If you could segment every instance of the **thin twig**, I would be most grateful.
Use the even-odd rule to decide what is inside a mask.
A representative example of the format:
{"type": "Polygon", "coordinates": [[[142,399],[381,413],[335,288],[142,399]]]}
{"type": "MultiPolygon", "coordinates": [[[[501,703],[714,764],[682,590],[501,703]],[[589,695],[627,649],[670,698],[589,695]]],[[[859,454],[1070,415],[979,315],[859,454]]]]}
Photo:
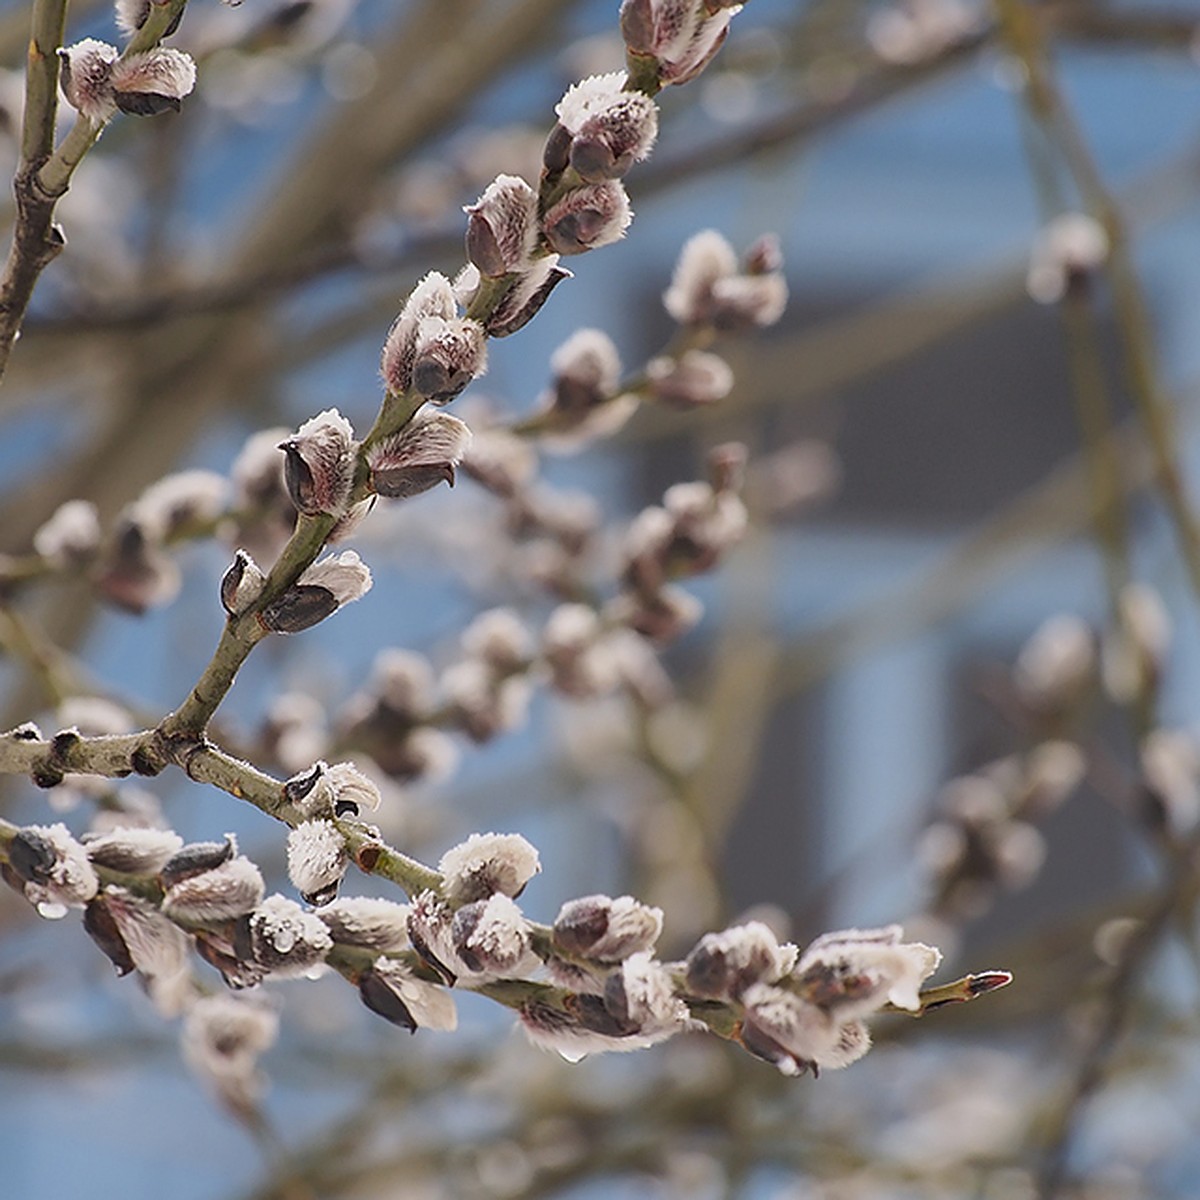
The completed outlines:
{"type": "MultiPolygon", "coordinates": [[[[14,180],[16,215],[12,240],[0,287],[0,378],[1,382],[35,287],[42,272],[65,247],[65,237],[53,220],[57,204],[68,188],[75,169],[99,137],[105,123],[79,114],[70,132],[56,150],[53,144],[56,115],[59,68],[58,52],[64,40],[66,0],[35,0],[28,54],[25,112],[20,160],[14,180]]],[[[122,59],[152,49],[182,13],[186,0],[167,0],[151,4],[145,21],[122,52],[122,59]]]]}

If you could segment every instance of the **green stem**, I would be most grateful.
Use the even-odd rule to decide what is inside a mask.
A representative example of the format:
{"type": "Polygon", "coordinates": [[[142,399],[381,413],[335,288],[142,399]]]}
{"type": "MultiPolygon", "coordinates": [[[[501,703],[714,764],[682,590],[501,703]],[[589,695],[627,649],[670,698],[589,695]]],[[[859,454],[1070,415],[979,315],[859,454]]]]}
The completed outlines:
{"type": "Polygon", "coordinates": [[[30,40],[27,55],[27,67],[22,138],[22,167],[39,167],[52,152],[57,104],[59,69],[58,50],[64,39],[67,0],[35,0],[32,11],[30,40]]]}
{"type": "Polygon", "coordinates": [[[269,574],[262,593],[250,610],[228,620],[213,656],[185,702],[163,720],[158,729],[166,739],[201,735],[231,687],[238,671],[253,649],[269,632],[257,616],[264,606],[284,593],[314,561],[335,523],[335,518],[326,514],[315,516],[301,516],[291,537],[269,574]]]}

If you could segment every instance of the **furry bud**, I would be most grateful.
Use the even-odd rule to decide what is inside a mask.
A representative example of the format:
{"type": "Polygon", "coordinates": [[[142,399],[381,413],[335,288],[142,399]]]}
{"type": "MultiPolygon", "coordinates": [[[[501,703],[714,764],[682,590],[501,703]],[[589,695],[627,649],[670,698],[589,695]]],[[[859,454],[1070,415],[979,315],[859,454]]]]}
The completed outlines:
{"type": "Polygon", "coordinates": [[[632,212],[623,186],[617,180],[607,180],[570,190],[548,210],[542,219],[542,231],[553,250],[564,255],[578,254],[620,240],[632,219],[632,212]]]}
{"type": "Polygon", "coordinates": [[[604,895],[593,895],[569,901],[562,906],[553,926],[554,944],[568,955],[590,959],[602,963],[617,963],[635,953],[652,949],[662,929],[663,914],[660,909],[642,904],[628,895],[612,899],[604,895]]]}
{"type": "Polygon", "coordinates": [[[558,265],[559,255],[553,254],[535,259],[533,264],[506,293],[491,315],[485,318],[484,329],[489,336],[498,338],[508,336],[524,327],[538,312],[558,284],[572,275],[570,271],[558,265]]]}
{"type": "Polygon", "coordinates": [[[179,592],[181,578],[178,566],[150,537],[142,524],[127,513],[118,523],[113,541],[101,564],[95,584],[105,598],[123,610],[139,615],[151,608],[169,603],[179,592]]]}
{"type": "Polygon", "coordinates": [[[105,122],[113,116],[117,107],[111,80],[113,66],[120,55],[115,47],[90,37],[58,51],[61,62],[61,86],[66,99],[81,115],[97,124],[105,122]]]}
{"type": "Polygon", "coordinates": [[[418,330],[422,320],[435,317],[444,323],[457,317],[457,305],[450,281],[439,272],[430,272],[414,288],[388,333],[381,355],[381,375],[390,394],[405,394],[412,385],[412,377],[418,330]]]}
{"type": "Polygon", "coordinates": [[[657,135],[657,109],[652,99],[640,92],[623,90],[624,74],[618,73],[590,77],[570,87],[556,108],[561,128],[569,135],[568,160],[579,176],[590,183],[616,179],[625,174],[634,163],[647,157],[657,135]]]}
{"type": "Polygon", "coordinates": [[[423,319],[418,326],[414,343],[411,378],[412,389],[433,403],[441,405],[450,402],[475,378],[484,373],[486,366],[486,347],[483,327],[477,322],[467,318],[450,320],[433,317],[423,319]]]}
{"type": "Polygon", "coordinates": [[[60,822],[50,826],[29,826],[17,831],[9,845],[8,864],[24,885],[22,890],[27,899],[37,907],[43,916],[56,917],[63,915],[67,907],[82,907],[96,895],[100,883],[84,848],[60,822]]]}
{"type": "Polygon", "coordinates": [[[338,555],[330,556],[313,564],[300,577],[297,583],[280,597],[263,608],[258,618],[269,631],[281,633],[296,633],[314,626],[341,607],[358,599],[370,589],[372,582],[370,571],[354,551],[345,551],[338,555]]]}
{"type": "Polygon", "coordinates": [[[445,878],[445,894],[452,905],[459,905],[500,893],[512,898],[519,896],[529,879],[541,870],[537,850],[519,834],[471,834],[466,841],[453,847],[444,854],[439,865],[439,870],[445,878]]]}
{"type": "Polygon", "coordinates": [[[54,567],[82,566],[91,560],[100,544],[101,532],[96,508],[90,501],[72,500],[61,505],[49,519],[34,534],[33,545],[35,552],[54,567]]]}
{"type": "Polygon", "coordinates": [[[182,879],[166,889],[161,910],[175,921],[203,924],[232,919],[249,913],[261,902],[264,892],[264,882],[256,865],[248,859],[238,856],[212,869],[182,879]]]}
{"type": "Polygon", "coordinates": [[[220,583],[220,594],[222,606],[229,616],[236,616],[248,610],[261,594],[267,578],[246,550],[238,549],[235,554],[234,562],[227,570],[220,583]]]}
{"type": "Polygon", "coordinates": [[[621,30],[630,54],[656,60],[658,81],[664,85],[687,83],[700,74],[716,54],[726,35],[731,18],[741,5],[704,3],[699,0],[623,0],[620,15],[621,30]]]}
{"type": "Polygon", "coordinates": [[[422,408],[402,430],[372,447],[368,452],[372,486],[378,494],[389,498],[404,499],[423,493],[443,481],[454,486],[455,472],[471,440],[471,431],[464,422],[448,414],[429,412],[422,408]]]}
{"type": "Polygon", "coordinates": [[[520,177],[501,174],[491,183],[474,206],[467,206],[468,222],[466,240],[468,257],[483,276],[494,278],[508,274],[526,272],[531,265],[537,241],[537,193],[520,177]]]}
{"type": "Polygon", "coordinates": [[[315,906],[327,903],[335,897],[348,863],[348,857],[345,839],[330,820],[311,820],[303,822],[290,832],[287,841],[287,862],[289,878],[306,903],[315,906]]]}
{"type": "Polygon", "coordinates": [[[674,408],[685,409],[711,404],[725,398],[732,389],[734,381],[733,372],[725,360],[709,352],[692,349],[677,358],[666,356],[655,357],[647,364],[646,375],[654,398],[674,408]]]}
{"type": "Polygon", "coordinates": [[[507,895],[495,893],[485,899],[477,900],[464,905],[455,912],[451,926],[451,938],[458,957],[473,973],[497,976],[515,976],[521,974],[523,966],[536,965],[536,960],[530,961],[530,940],[528,927],[517,905],[507,895]]]}
{"type": "Polygon", "coordinates": [[[761,238],[752,248],[744,270],[740,270],[735,253],[726,239],[713,229],[695,234],[682,248],[669,289],[664,295],[664,303],[670,315],[684,325],[709,325],[720,330],[737,330],[771,325],[778,321],[785,308],[788,294],[786,282],[779,267],[781,260],[777,247],[761,238]]]}
{"type": "Polygon", "coordinates": [[[294,435],[278,445],[285,453],[285,479],[290,496],[298,511],[306,515],[325,514],[342,515],[348,503],[354,473],[353,430],[349,422],[335,409],[330,409],[305,422],[294,435]]]}
{"type": "Polygon", "coordinates": [[[179,111],[182,98],[191,93],[196,79],[195,64],[189,55],[171,48],[160,46],[141,53],[131,55],[114,63],[111,72],[111,83],[114,103],[122,112],[143,116],[154,115],[168,110],[179,111]]]}
{"type": "Polygon", "coordinates": [[[736,1000],[751,984],[761,981],[775,982],[790,971],[796,962],[797,948],[789,944],[781,946],[770,929],[760,922],[751,922],[745,925],[732,927],[722,932],[706,934],[688,956],[686,963],[688,989],[695,995],[736,1000]]]}
{"type": "Polygon", "coordinates": [[[321,906],[315,913],[325,925],[335,943],[361,947],[381,952],[394,952],[408,948],[409,941],[407,929],[408,907],[388,900],[366,897],[346,897],[321,906]]]}
{"type": "Polygon", "coordinates": [[[305,974],[322,961],[333,945],[329,932],[321,920],[284,896],[272,895],[265,900],[249,915],[248,932],[253,961],[272,974],[281,977],[305,974]]]}
{"type": "Polygon", "coordinates": [[[89,860],[95,865],[129,874],[157,874],[182,847],[182,839],[173,831],[148,828],[124,828],[118,827],[100,835],[84,835],[83,842],[89,860]]]}
{"type": "Polygon", "coordinates": [[[450,1032],[457,1028],[457,1014],[453,997],[443,988],[418,979],[401,961],[380,957],[369,971],[360,976],[360,995],[368,1008],[392,1022],[413,1031],[418,1027],[450,1032]]]}

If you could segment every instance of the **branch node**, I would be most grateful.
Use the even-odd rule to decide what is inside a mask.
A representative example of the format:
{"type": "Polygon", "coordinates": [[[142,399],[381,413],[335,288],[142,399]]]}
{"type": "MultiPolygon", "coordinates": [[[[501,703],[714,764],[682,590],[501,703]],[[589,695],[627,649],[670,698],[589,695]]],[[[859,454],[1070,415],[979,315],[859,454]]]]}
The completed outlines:
{"type": "Polygon", "coordinates": [[[32,782],[39,788],[48,789],[58,786],[63,782],[65,771],[48,757],[36,763],[31,770],[30,775],[32,782]]]}
{"type": "Polygon", "coordinates": [[[158,747],[150,743],[145,743],[135,748],[131,755],[130,760],[133,771],[139,775],[146,776],[156,776],[166,767],[167,761],[159,752],[158,747]]]}

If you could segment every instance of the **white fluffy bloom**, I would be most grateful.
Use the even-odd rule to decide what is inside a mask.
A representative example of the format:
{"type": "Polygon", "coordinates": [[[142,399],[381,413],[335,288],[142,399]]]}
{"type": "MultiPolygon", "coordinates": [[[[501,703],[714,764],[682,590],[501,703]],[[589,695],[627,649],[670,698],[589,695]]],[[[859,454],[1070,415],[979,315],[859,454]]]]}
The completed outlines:
{"type": "Polygon", "coordinates": [[[93,864],[113,870],[134,874],[155,874],[183,845],[182,839],[174,831],[140,827],[117,827],[99,835],[85,835],[83,840],[87,855],[93,864]]]}
{"type": "Polygon", "coordinates": [[[247,858],[238,855],[214,868],[182,879],[166,889],[162,905],[163,911],[174,920],[199,923],[217,922],[245,915],[254,909],[262,900],[265,888],[262,876],[257,866],[247,858]]]}
{"type": "Polygon", "coordinates": [[[476,203],[465,210],[468,214],[467,251],[472,264],[482,273],[493,278],[508,274],[528,271],[533,264],[538,232],[537,217],[538,197],[535,191],[523,178],[502,174],[496,177],[476,203]]]}
{"type": "Polygon", "coordinates": [[[788,296],[786,281],[780,269],[740,269],[735,251],[725,238],[715,230],[705,230],[693,236],[682,248],[670,285],[663,298],[668,313],[683,325],[711,325],[720,329],[742,329],[755,326],[764,327],[776,323],[783,314],[788,296]]]}
{"type": "MultiPolygon", "coordinates": [[[[376,960],[373,969],[373,976],[384,983],[404,1007],[416,1027],[451,1032],[457,1028],[457,1014],[454,999],[447,989],[417,978],[410,970],[397,960],[381,957],[376,960]]],[[[364,990],[364,1001],[369,998],[364,990]]]]}
{"type": "Polygon", "coordinates": [[[675,995],[671,976],[667,969],[647,951],[629,956],[622,964],[619,972],[610,977],[605,994],[606,1005],[616,1015],[637,1027],[639,1036],[661,1038],[679,1031],[686,1026],[689,1016],[686,1004],[675,995]]]}
{"type": "Polygon", "coordinates": [[[83,906],[96,895],[99,885],[97,876],[84,848],[61,822],[48,826],[28,826],[18,830],[9,846],[8,855],[9,866],[24,880],[24,894],[43,916],[54,918],[64,916],[66,908],[83,906]]]}
{"type": "Polygon", "coordinates": [[[634,215],[625,189],[618,180],[608,179],[569,190],[547,210],[542,219],[542,230],[553,251],[563,255],[577,254],[621,240],[634,215]]]}
{"type": "Polygon", "coordinates": [[[838,1069],[849,1065],[866,1053],[870,1046],[870,1034],[862,1020],[836,1017],[793,993],[769,984],[759,983],[748,988],[743,997],[744,1011],[741,1040],[748,1050],[774,1064],[783,1074],[795,1076],[807,1069],[838,1069]]]}
{"type": "Polygon", "coordinates": [[[464,422],[448,414],[422,408],[399,432],[371,447],[368,453],[372,484],[378,494],[389,498],[404,499],[420,494],[444,482],[454,486],[457,469],[471,441],[471,431],[464,422]]]}
{"type": "Polygon", "coordinates": [[[158,46],[120,59],[112,64],[111,83],[117,107],[123,112],[146,116],[169,110],[179,111],[181,99],[193,92],[196,79],[195,63],[188,54],[170,47],[158,46]]]}
{"type": "Polygon", "coordinates": [[[170,982],[187,973],[189,941],[186,934],[151,904],[121,889],[109,887],[103,892],[103,902],[119,932],[134,966],[146,978],[170,982]]]}
{"type": "Polygon", "coordinates": [[[334,824],[327,820],[304,821],[290,832],[287,841],[287,866],[290,880],[305,901],[312,904],[319,904],[335,895],[348,863],[348,858],[345,840],[334,824]]]}
{"type": "Polygon", "coordinates": [[[382,352],[380,372],[389,391],[395,394],[402,394],[410,389],[416,349],[417,330],[421,321],[429,317],[437,317],[446,322],[456,317],[457,305],[450,280],[435,270],[423,277],[413,289],[388,333],[382,352]]]}
{"type": "Polygon", "coordinates": [[[506,673],[518,670],[526,663],[532,653],[532,638],[525,624],[515,611],[508,608],[495,608],[479,614],[461,634],[461,643],[464,651],[471,657],[484,662],[499,672],[506,673]]]}
{"type": "Polygon", "coordinates": [[[1160,595],[1152,587],[1134,582],[1123,588],[1118,599],[1119,621],[1116,628],[1106,635],[1102,648],[1102,675],[1107,692],[1120,702],[1130,702],[1148,681],[1152,681],[1157,677],[1170,644],[1172,633],[1171,620],[1160,595]]]}
{"type": "Polygon", "coordinates": [[[354,471],[354,432],[350,422],[334,407],[323,411],[302,424],[295,434],[278,443],[285,454],[285,480],[290,496],[298,511],[309,515],[321,513],[340,515],[345,512],[350,495],[354,471]]]}
{"type": "Polygon", "coordinates": [[[331,592],[339,607],[361,598],[373,586],[370,570],[355,551],[348,550],[319,560],[308,568],[300,578],[299,584],[323,587],[331,592]]]}
{"type": "Polygon", "coordinates": [[[236,1111],[244,1111],[257,1101],[263,1089],[263,1080],[257,1069],[258,1059],[274,1042],[278,1034],[278,1018],[275,1012],[260,1002],[223,994],[197,999],[188,1012],[182,1028],[182,1049],[185,1060],[197,1075],[213,1086],[222,1099],[236,1111]]]}
{"type": "Polygon", "coordinates": [[[271,973],[282,977],[305,974],[322,961],[333,945],[329,931],[319,918],[283,895],[268,896],[250,915],[249,924],[254,960],[271,973]]]}
{"type": "Polygon", "coordinates": [[[738,267],[736,252],[726,238],[715,230],[709,229],[694,234],[684,245],[677,261],[671,283],[663,298],[667,312],[682,325],[700,321],[704,317],[711,292],[717,281],[735,275],[738,267]]]}
{"type": "Polygon", "coordinates": [[[922,982],[935,971],[941,960],[940,950],[922,943],[904,943],[901,926],[894,925],[870,930],[852,929],[825,934],[813,941],[805,950],[795,970],[795,976],[801,989],[812,993],[814,1003],[836,1014],[844,1021],[867,1015],[887,1003],[912,1011],[920,1009],[919,989],[922,982]]]}
{"type": "Polygon", "coordinates": [[[1067,212],[1056,217],[1038,234],[1031,254],[1027,277],[1027,291],[1037,303],[1052,304],[1062,299],[1073,280],[1085,275],[1102,266],[1109,256],[1110,248],[1108,233],[1102,224],[1090,215],[1078,212],[1067,212]]]}
{"type": "Polygon", "coordinates": [[[510,897],[517,897],[528,882],[541,869],[537,850],[524,838],[518,834],[477,833],[445,852],[439,864],[439,870],[445,878],[445,893],[452,905],[458,905],[487,897],[498,892],[510,897]]]}
{"type": "Polygon", "coordinates": [[[322,906],[314,912],[327,927],[334,942],[381,951],[393,952],[406,949],[409,944],[407,925],[409,907],[384,899],[365,897],[344,897],[322,906]]]}
{"type": "Polygon", "coordinates": [[[554,923],[554,939],[557,946],[567,953],[603,963],[617,963],[635,953],[652,949],[661,932],[664,917],[661,909],[646,905],[627,895],[612,899],[604,895],[593,895],[569,901],[562,906],[554,923]]]}
{"type": "Polygon", "coordinates": [[[1079,696],[1091,677],[1095,664],[1095,638],[1089,626],[1080,618],[1072,614],[1059,614],[1049,618],[1041,624],[1020,650],[1013,671],[1014,684],[1025,701],[1039,708],[1058,707],[1079,696]]]}
{"type": "Polygon", "coordinates": [[[300,772],[287,781],[285,793],[290,802],[308,819],[357,816],[362,808],[377,809],[382,801],[378,785],[352,763],[344,761],[331,765],[319,760],[309,770],[300,772]]]}
{"type": "Polygon", "coordinates": [[[166,540],[191,526],[208,526],[216,522],[226,511],[230,486],[225,477],[211,471],[194,469],[171,473],[145,489],[128,511],[151,538],[166,540]]]}
{"type": "Polygon", "coordinates": [[[642,92],[624,90],[625,76],[622,71],[585,79],[570,88],[556,107],[559,124],[547,145],[546,166],[553,171],[561,171],[568,161],[582,178],[590,182],[621,177],[635,163],[647,157],[657,136],[658,116],[654,101],[642,92]]]}
{"type": "Polygon", "coordinates": [[[442,689],[463,730],[476,741],[485,741],[499,733],[517,728],[525,719],[531,694],[530,681],[520,676],[498,678],[489,664],[473,659],[467,659],[448,668],[442,675],[442,689]]]}
{"type": "Polygon", "coordinates": [[[753,921],[703,936],[687,958],[687,983],[690,991],[701,996],[736,998],[751,985],[760,982],[775,982],[791,971],[795,965],[798,951],[791,943],[780,944],[771,929],[761,922],[753,921]]]}
{"type": "MultiPolygon", "coordinates": [[[[451,937],[457,957],[474,976],[486,978],[523,976],[538,965],[538,959],[531,951],[528,925],[518,906],[505,894],[498,892],[488,897],[462,906],[455,912],[451,926],[451,937]]],[[[459,980],[468,986],[477,980],[459,980]]]]}
{"type": "Polygon", "coordinates": [[[96,506],[87,500],[71,500],[60,506],[49,519],[34,534],[33,545],[36,552],[55,567],[61,567],[86,560],[100,546],[101,532],[96,506]]]}

